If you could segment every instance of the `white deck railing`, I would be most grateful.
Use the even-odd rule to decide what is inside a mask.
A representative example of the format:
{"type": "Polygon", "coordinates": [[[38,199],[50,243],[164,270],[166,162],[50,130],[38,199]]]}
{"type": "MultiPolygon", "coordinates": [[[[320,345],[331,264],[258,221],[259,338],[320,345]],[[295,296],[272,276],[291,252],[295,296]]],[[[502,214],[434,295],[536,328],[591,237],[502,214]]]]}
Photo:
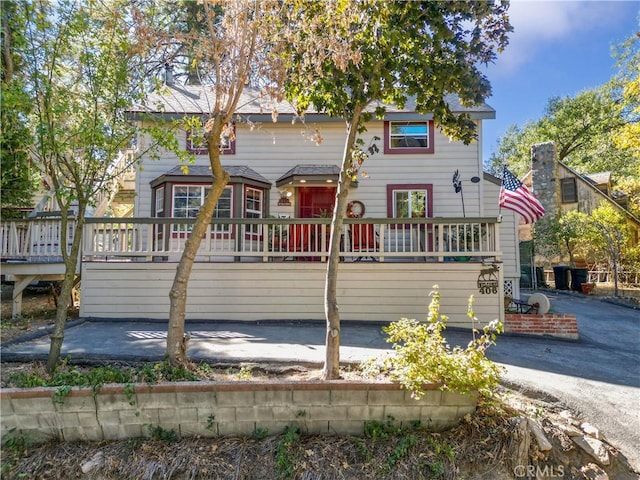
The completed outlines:
{"type": "Polygon", "coordinates": [[[13,221],[5,221],[0,223],[0,256],[3,261],[28,261],[42,263],[62,262],[62,252],[61,245],[66,245],[69,250],[72,241],[75,228],[74,219],[70,218],[66,235],[62,236],[61,221],[59,217],[40,217],[36,218],[13,221]]]}
{"type": "MultiPolygon", "coordinates": [[[[378,261],[442,261],[466,259],[479,260],[489,256],[498,259],[501,255],[496,218],[454,218],[402,219],[372,218],[368,219],[346,219],[340,237],[340,255],[343,260],[371,259],[378,261]]],[[[215,220],[209,225],[198,250],[196,261],[238,261],[327,260],[330,231],[330,219],[230,219],[215,220]]],[[[83,234],[82,253],[84,261],[176,261],[181,254],[194,220],[169,218],[87,218],[83,234]]],[[[15,222],[3,222],[0,231],[1,257],[6,260],[42,261],[43,256],[53,259],[61,257],[59,219],[35,219],[15,222]]]]}
{"type": "MultiPolygon", "coordinates": [[[[341,233],[340,257],[356,260],[366,258],[375,260],[440,261],[470,257],[480,260],[484,257],[500,257],[500,251],[497,224],[494,218],[463,219],[455,218],[407,219],[398,224],[398,219],[347,219],[341,233]]],[[[209,225],[198,250],[196,261],[244,261],[305,260],[325,260],[328,253],[330,230],[330,219],[231,219],[227,220],[215,220],[209,225]]],[[[85,261],[112,260],[127,258],[162,260],[176,260],[183,251],[193,220],[169,218],[130,218],[126,219],[87,219],[84,232],[83,253],[85,261]]]]}

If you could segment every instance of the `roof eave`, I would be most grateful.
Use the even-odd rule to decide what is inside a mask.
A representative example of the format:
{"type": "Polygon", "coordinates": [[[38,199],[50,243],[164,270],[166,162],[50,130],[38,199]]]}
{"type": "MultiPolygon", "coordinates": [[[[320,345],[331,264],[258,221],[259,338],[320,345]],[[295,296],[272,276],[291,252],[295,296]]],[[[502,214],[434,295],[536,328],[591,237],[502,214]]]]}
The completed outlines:
{"type": "MultiPolygon", "coordinates": [[[[164,174],[150,181],[150,187],[154,188],[165,183],[179,183],[183,184],[194,183],[208,183],[212,180],[212,175],[189,174],[185,175],[168,174],[164,174]]],[[[249,185],[258,186],[269,190],[272,186],[272,183],[262,181],[249,177],[241,175],[232,175],[230,178],[229,183],[243,183],[249,185]],[[242,178],[242,182],[237,181],[242,178]]]]}
{"type": "MultiPolygon", "coordinates": [[[[129,119],[133,121],[142,121],[159,120],[170,121],[182,119],[186,116],[194,116],[199,115],[205,117],[209,114],[201,112],[180,112],[138,111],[130,111],[128,114],[129,119]]],[[[371,121],[416,121],[433,120],[433,113],[423,114],[416,112],[387,112],[381,120],[375,117],[371,121]]],[[[487,110],[485,111],[468,111],[453,112],[460,114],[468,114],[472,120],[484,120],[497,118],[495,110],[487,110]]],[[[304,118],[315,123],[325,123],[343,121],[344,119],[339,118],[320,113],[307,113],[304,118]]],[[[271,114],[261,113],[244,113],[240,112],[239,114],[255,122],[273,123],[273,118],[271,114]]],[[[290,123],[295,119],[300,117],[296,115],[288,113],[280,113],[277,119],[290,123]]]]}

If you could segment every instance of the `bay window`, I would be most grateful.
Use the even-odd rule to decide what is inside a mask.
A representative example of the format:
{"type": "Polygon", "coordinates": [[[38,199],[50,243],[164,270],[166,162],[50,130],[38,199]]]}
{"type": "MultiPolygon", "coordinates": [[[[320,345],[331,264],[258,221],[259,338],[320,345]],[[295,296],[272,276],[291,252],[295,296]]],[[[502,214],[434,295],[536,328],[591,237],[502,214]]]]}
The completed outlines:
{"type": "MultiPolygon", "coordinates": [[[[173,185],[173,196],[172,217],[177,218],[195,218],[204,202],[206,196],[210,190],[210,186],[200,185],[173,185]]],[[[214,210],[213,218],[231,218],[232,206],[232,187],[228,186],[223,191],[214,210]]],[[[192,225],[174,225],[173,232],[187,232],[192,230],[192,225]]],[[[219,225],[216,230],[225,232],[229,231],[231,225],[219,225]]]]}
{"type": "MultiPolygon", "coordinates": [[[[245,194],[245,218],[262,218],[263,204],[263,190],[250,187],[246,187],[245,194]]],[[[261,235],[261,225],[247,225],[246,233],[253,235],[261,235]]]]}

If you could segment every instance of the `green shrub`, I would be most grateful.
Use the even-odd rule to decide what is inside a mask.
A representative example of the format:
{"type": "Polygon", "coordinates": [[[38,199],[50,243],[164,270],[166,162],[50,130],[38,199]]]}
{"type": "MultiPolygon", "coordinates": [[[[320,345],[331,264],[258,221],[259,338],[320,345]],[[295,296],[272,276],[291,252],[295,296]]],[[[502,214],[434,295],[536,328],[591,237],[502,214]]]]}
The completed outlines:
{"type": "Polygon", "coordinates": [[[280,478],[287,479],[291,479],[293,475],[296,458],[294,448],[299,441],[301,436],[301,430],[296,426],[288,426],[278,440],[276,457],[275,462],[276,470],[278,471],[280,478]]]}
{"type": "Polygon", "coordinates": [[[31,444],[29,438],[15,428],[11,428],[3,435],[1,440],[2,448],[2,452],[0,466],[0,478],[9,478],[12,469],[19,460],[22,457],[27,454],[28,449],[31,444]]]}
{"type": "Polygon", "coordinates": [[[266,438],[268,435],[268,429],[264,427],[256,427],[250,436],[254,439],[259,440],[266,438]]]}
{"type": "MultiPolygon", "coordinates": [[[[111,366],[105,366],[95,367],[85,371],[68,364],[68,358],[56,369],[53,375],[49,376],[44,372],[26,373],[13,374],[9,380],[18,388],[26,388],[52,386],[58,387],[71,386],[92,387],[97,393],[103,385],[109,383],[131,384],[139,382],[144,382],[152,384],[164,381],[198,381],[200,377],[183,367],[173,367],[168,362],[148,363],[139,367],[111,366]]],[[[132,397],[134,387],[130,387],[128,395],[132,397]]]]}
{"type": "MultiPolygon", "coordinates": [[[[457,347],[451,348],[443,336],[448,318],[440,313],[440,294],[436,285],[433,290],[430,294],[432,298],[429,308],[428,322],[418,322],[417,320],[404,318],[382,329],[388,335],[387,342],[393,342],[395,354],[381,359],[373,359],[363,365],[365,373],[377,375],[382,373],[386,374],[412,392],[412,397],[419,398],[423,395],[424,386],[428,384],[440,384],[440,389],[465,393],[476,390],[485,393],[491,391],[498,383],[502,368],[485,357],[486,350],[495,343],[496,335],[503,331],[502,324],[498,321],[492,322],[483,328],[482,333],[473,328],[473,339],[466,348],[457,347]]],[[[469,298],[468,316],[475,323],[476,319],[473,312],[473,296],[469,298]]]]}
{"type": "Polygon", "coordinates": [[[178,441],[178,437],[174,429],[167,430],[160,426],[151,425],[147,425],[148,430],[152,439],[170,443],[178,441]]]}

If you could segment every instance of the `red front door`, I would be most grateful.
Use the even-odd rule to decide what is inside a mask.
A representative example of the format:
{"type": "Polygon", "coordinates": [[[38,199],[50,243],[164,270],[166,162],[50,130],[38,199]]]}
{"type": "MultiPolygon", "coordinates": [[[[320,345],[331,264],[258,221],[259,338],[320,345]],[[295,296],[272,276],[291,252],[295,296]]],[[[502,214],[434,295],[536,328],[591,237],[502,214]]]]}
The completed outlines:
{"type": "Polygon", "coordinates": [[[332,217],[335,201],[336,187],[300,187],[298,190],[298,207],[297,218],[311,218],[332,217]]]}

